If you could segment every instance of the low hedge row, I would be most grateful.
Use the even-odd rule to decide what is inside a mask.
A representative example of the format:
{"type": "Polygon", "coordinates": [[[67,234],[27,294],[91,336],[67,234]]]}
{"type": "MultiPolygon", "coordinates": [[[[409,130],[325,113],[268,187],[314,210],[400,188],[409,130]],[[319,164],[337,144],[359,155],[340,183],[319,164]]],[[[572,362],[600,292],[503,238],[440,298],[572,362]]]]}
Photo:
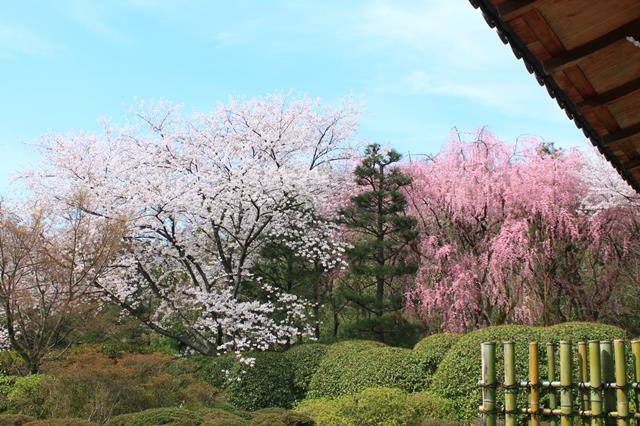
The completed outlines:
{"type": "Polygon", "coordinates": [[[304,414],[278,408],[258,410],[248,415],[239,415],[219,409],[196,411],[187,410],[182,408],[161,408],[117,416],[108,421],[104,426],[142,426],[161,425],[184,426],[314,426],[313,420],[304,414]]]}
{"type": "Polygon", "coordinates": [[[431,374],[435,373],[438,366],[450,348],[462,338],[464,334],[444,333],[438,333],[426,337],[420,341],[415,345],[414,350],[418,355],[425,369],[431,374]]]}
{"type": "Polygon", "coordinates": [[[408,392],[424,390],[428,374],[417,353],[409,349],[381,346],[369,342],[351,341],[332,345],[320,364],[310,383],[307,398],[333,398],[344,395],[354,394],[366,388],[377,387],[396,387],[408,392]]]}
{"type": "Polygon", "coordinates": [[[367,425],[373,426],[400,425],[416,425],[430,419],[436,424],[442,424],[453,417],[453,405],[447,400],[428,392],[407,393],[397,388],[369,388],[352,395],[347,395],[332,399],[325,398],[306,400],[299,404],[295,410],[312,418],[318,426],[344,426],[367,425]]]}

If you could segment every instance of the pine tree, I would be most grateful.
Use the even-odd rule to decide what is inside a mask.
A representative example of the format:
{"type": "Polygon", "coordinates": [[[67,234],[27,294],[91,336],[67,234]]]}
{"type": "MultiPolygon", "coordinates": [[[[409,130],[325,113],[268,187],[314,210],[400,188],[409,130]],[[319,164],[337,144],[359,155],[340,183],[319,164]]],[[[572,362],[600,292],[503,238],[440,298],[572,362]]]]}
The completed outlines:
{"type": "Polygon", "coordinates": [[[398,282],[407,275],[415,273],[417,265],[408,250],[416,241],[418,235],[416,219],[406,214],[407,200],[401,190],[411,184],[411,177],[403,173],[397,166],[401,158],[400,154],[393,150],[383,152],[379,145],[373,144],[367,147],[366,156],[354,172],[359,191],[352,197],[348,206],[341,211],[342,220],[346,226],[356,234],[353,246],[348,252],[351,273],[356,277],[367,280],[375,290],[374,294],[354,294],[348,295],[354,304],[374,317],[373,331],[379,340],[385,341],[385,314],[400,311],[402,304],[402,288],[398,288],[398,282]]]}

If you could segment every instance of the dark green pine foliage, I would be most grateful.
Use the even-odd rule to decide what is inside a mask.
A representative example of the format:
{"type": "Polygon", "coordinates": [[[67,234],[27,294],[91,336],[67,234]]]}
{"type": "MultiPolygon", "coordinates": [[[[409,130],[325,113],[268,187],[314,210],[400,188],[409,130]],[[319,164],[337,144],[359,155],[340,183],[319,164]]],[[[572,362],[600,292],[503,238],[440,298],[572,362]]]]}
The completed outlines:
{"type": "Polygon", "coordinates": [[[348,253],[351,274],[368,282],[371,290],[347,295],[351,301],[368,314],[375,337],[381,341],[385,341],[385,328],[390,328],[389,314],[397,313],[402,307],[402,296],[407,276],[416,272],[417,265],[410,249],[415,243],[418,235],[416,219],[406,214],[407,202],[402,190],[411,184],[411,177],[403,173],[397,166],[401,158],[400,154],[394,150],[383,152],[378,144],[372,144],[367,147],[365,158],[355,170],[355,178],[359,189],[358,194],[352,197],[348,206],[341,211],[342,220],[347,227],[356,232],[357,237],[348,253]]]}

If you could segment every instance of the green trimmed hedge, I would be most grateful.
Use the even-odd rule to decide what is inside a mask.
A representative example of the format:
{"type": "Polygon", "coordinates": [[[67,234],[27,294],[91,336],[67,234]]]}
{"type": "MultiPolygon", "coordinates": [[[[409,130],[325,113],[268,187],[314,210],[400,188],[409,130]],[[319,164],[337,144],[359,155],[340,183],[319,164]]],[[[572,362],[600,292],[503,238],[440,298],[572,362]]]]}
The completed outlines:
{"type": "Polygon", "coordinates": [[[295,346],[283,353],[290,363],[293,369],[293,381],[294,391],[296,395],[296,399],[300,400],[304,398],[308,390],[312,378],[318,369],[322,360],[330,349],[326,344],[310,343],[295,346]]]}
{"type": "Polygon", "coordinates": [[[250,426],[314,426],[315,422],[308,416],[297,412],[276,408],[267,408],[269,409],[264,409],[254,412],[252,418],[249,423],[250,426]]]}
{"type": "Polygon", "coordinates": [[[428,392],[407,393],[395,388],[369,388],[353,395],[348,395],[332,399],[324,398],[304,401],[296,407],[296,411],[306,414],[314,420],[318,426],[342,426],[365,425],[377,426],[390,425],[412,425],[419,424],[424,420],[430,419],[440,422],[452,418],[454,410],[451,402],[428,392]]]}
{"type": "Polygon", "coordinates": [[[369,387],[396,387],[409,392],[424,390],[428,374],[423,366],[417,353],[409,349],[389,347],[372,342],[356,341],[339,343],[332,345],[320,364],[310,383],[307,398],[331,398],[355,393],[369,387]]]}
{"type": "Polygon", "coordinates": [[[431,374],[435,373],[436,369],[451,347],[463,337],[463,334],[445,333],[439,333],[425,337],[415,345],[414,349],[418,354],[425,369],[431,374]]]}
{"type": "MultiPolygon", "coordinates": [[[[515,325],[490,327],[474,331],[463,336],[448,352],[437,369],[430,384],[429,390],[440,396],[452,399],[456,405],[459,419],[467,422],[477,417],[477,409],[481,402],[481,393],[477,383],[481,376],[480,344],[484,342],[495,340],[498,344],[496,350],[496,374],[498,378],[503,377],[503,355],[501,343],[509,340],[515,342],[516,376],[525,379],[528,371],[528,361],[529,341],[539,341],[540,377],[546,377],[546,360],[545,341],[569,340],[575,343],[581,340],[597,339],[604,340],[624,337],[624,331],[617,327],[594,323],[580,323],[576,322],[547,327],[531,327],[515,325]]],[[[522,392],[519,396],[519,404],[525,404],[526,395],[522,392]]],[[[502,405],[502,394],[498,392],[498,401],[502,405]]]]}
{"type": "Polygon", "coordinates": [[[65,418],[50,418],[52,419],[38,420],[32,421],[24,424],[24,426],[97,426],[97,424],[86,420],[81,419],[65,418]]]}
{"type": "Polygon", "coordinates": [[[289,359],[280,352],[259,352],[244,355],[256,359],[253,368],[239,363],[235,365],[230,374],[230,379],[226,388],[229,396],[229,403],[241,409],[252,411],[270,407],[290,408],[296,400],[296,394],[294,390],[294,377],[293,368],[289,359]]]}
{"type": "Polygon", "coordinates": [[[203,416],[199,413],[181,408],[158,408],[156,409],[150,409],[134,413],[125,414],[114,417],[104,424],[107,426],[142,426],[161,425],[184,426],[199,426],[203,420],[203,416]]]}

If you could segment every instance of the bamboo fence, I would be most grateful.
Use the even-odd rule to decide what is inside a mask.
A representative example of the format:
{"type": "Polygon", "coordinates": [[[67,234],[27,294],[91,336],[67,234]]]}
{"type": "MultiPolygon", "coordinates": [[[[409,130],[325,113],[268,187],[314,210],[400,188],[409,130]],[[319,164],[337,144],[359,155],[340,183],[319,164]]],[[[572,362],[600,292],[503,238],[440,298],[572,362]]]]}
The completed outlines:
{"type": "Polygon", "coordinates": [[[600,341],[579,342],[576,353],[578,380],[574,382],[574,355],[571,342],[561,340],[558,345],[546,343],[547,379],[541,379],[539,372],[539,353],[538,342],[530,342],[529,347],[528,380],[517,380],[514,343],[509,341],[503,343],[504,357],[504,381],[500,384],[496,377],[496,342],[481,343],[482,365],[482,377],[478,385],[482,388],[482,404],[479,409],[485,426],[496,426],[498,418],[504,418],[504,426],[513,426],[528,423],[532,426],[546,425],[553,426],[583,425],[600,426],[615,425],[619,426],[640,425],[639,393],[640,389],[640,339],[631,341],[632,365],[630,373],[626,369],[627,358],[624,340],[600,341]],[[528,404],[518,407],[517,396],[521,392],[528,392],[528,404]],[[498,390],[504,393],[504,405],[499,407],[496,398],[498,390]],[[556,352],[559,352],[559,377],[556,376],[556,352]],[[631,411],[629,407],[629,395],[633,396],[635,410],[631,411]],[[627,382],[627,372],[634,378],[631,382],[627,382]]]}

